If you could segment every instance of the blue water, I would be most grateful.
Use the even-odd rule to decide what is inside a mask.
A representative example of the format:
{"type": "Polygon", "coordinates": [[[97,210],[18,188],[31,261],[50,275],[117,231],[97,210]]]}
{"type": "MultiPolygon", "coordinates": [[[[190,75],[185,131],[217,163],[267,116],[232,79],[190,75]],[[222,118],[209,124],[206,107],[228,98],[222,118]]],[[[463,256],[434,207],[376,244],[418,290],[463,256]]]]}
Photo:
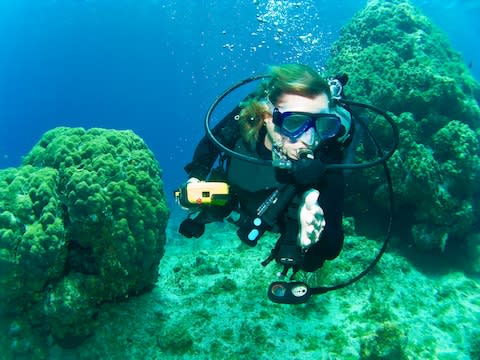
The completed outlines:
{"type": "MultiPolygon", "coordinates": [[[[365,5],[366,1],[306,1],[178,0],[174,1],[146,0],[0,0],[0,168],[19,165],[22,157],[31,149],[45,131],[58,126],[100,127],[132,130],[142,137],[155,154],[163,170],[167,194],[186,178],[182,166],[189,161],[195,144],[203,134],[203,117],[209,105],[221,91],[233,83],[250,75],[264,72],[269,64],[299,61],[321,68],[328,56],[329,45],[337,38],[339,29],[359,10],[365,5]]],[[[480,80],[480,1],[418,1],[414,2],[447,34],[453,47],[460,52],[476,78],[480,80]]]]}

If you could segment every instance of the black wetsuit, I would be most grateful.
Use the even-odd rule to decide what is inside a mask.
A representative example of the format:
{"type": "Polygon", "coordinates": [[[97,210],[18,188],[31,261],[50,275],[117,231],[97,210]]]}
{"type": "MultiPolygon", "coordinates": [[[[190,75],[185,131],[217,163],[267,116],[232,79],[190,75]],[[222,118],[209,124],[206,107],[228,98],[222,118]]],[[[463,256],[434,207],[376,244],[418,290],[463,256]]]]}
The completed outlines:
{"type": "MultiPolygon", "coordinates": [[[[295,242],[299,229],[298,218],[298,209],[301,197],[304,191],[314,188],[320,192],[319,203],[324,212],[326,226],[318,242],[302,255],[302,262],[299,267],[306,271],[314,271],[323,265],[324,261],[333,259],[339,255],[343,245],[344,236],[342,226],[344,195],[344,177],[342,171],[327,171],[318,184],[306,187],[298,187],[297,195],[292,199],[288,207],[278,218],[275,230],[281,233],[277,247],[281,245],[282,239],[289,238],[290,242],[295,242]]],[[[277,188],[283,184],[293,182],[293,177],[285,170],[250,163],[237,159],[227,159],[227,180],[243,214],[254,216],[259,205],[277,188]]],[[[248,149],[243,143],[235,116],[239,114],[241,108],[237,107],[215,126],[212,132],[217,139],[227,147],[241,153],[271,161],[271,151],[264,147],[265,129],[260,133],[259,140],[254,151],[248,149]]],[[[185,166],[188,176],[203,180],[207,178],[220,153],[211,141],[205,136],[196,147],[192,162],[185,166]]],[[[323,144],[315,152],[315,157],[326,163],[340,163],[343,159],[343,150],[333,138],[329,143],[323,144]]],[[[219,209],[216,214],[228,215],[219,209]]]]}

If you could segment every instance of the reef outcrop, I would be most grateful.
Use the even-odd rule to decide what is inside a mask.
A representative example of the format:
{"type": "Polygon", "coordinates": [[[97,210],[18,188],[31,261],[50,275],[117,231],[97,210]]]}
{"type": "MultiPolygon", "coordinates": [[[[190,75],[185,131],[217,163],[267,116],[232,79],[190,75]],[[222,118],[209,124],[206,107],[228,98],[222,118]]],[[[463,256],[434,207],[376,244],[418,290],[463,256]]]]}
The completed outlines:
{"type": "Polygon", "coordinates": [[[131,131],[73,128],[57,128],[47,132],[24,159],[21,167],[0,170],[0,299],[3,313],[20,319],[15,321],[16,327],[40,329],[42,333],[51,335],[62,346],[74,346],[92,333],[95,318],[101,304],[126,298],[152,288],[157,279],[159,263],[164,251],[166,223],[169,215],[164,194],[160,168],[152,153],[141,139],[131,131]]]}
{"type": "MultiPolygon", "coordinates": [[[[373,104],[393,113],[400,130],[400,147],[389,163],[392,172],[396,196],[397,214],[401,224],[402,237],[409,237],[416,248],[429,252],[443,252],[448,247],[459,249],[465,245],[472,249],[480,249],[479,244],[473,243],[480,237],[471,235],[480,232],[478,221],[480,165],[479,151],[480,119],[480,86],[473,78],[459,54],[453,50],[444,34],[406,0],[381,1],[370,0],[364,10],[358,13],[342,31],[339,39],[332,48],[332,56],[327,66],[329,74],[348,73],[349,82],[345,90],[349,98],[373,104]]],[[[376,180],[381,173],[376,174],[372,172],[356,178],[352,188],[363,189],[352,203],[362,203],[373,212],[381,213],[387,205],[384,185],[376,180]]],[[[382,144],[388,144],[388,125],[374,119],[369,123],[382,144]]],[[[480,271],[480,251],[468,252],[472,259],[467,266],[471,269],[480,271]]],[[[362,211],[352,205],[353,213],[362,211]]],[[[366,152],[359,151],[361,157],[366,152]]]]}

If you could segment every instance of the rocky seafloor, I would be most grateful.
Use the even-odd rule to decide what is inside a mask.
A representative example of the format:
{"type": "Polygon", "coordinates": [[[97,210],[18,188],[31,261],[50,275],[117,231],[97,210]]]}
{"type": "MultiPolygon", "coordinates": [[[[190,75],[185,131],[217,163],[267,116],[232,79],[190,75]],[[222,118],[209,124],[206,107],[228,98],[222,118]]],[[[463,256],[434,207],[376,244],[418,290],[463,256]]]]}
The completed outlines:
{"type": "MultiPolygon", "coordinates": [[[[259,263],[266,257],[274,240],[273,235],[266,234],[257,248],[246,248],[236,237],[234,228],[230,223],[208,225],[206,233],[201,239],[187,240],[176,234],[179,218],[173,215],[169,225],[166,252],[160,264],[160,276],[156,286],[152,291],[117,304],[105,304],[99,314],[94,334],[78,347],[68,350],[52,344],[48,355],[50,359],[320,359],[478,359],[480,355],[480,282],[478,276],[464,274],[448,264],[438,262],[436,258],[422,259],[389,249],[371,273],[358,282],[344,289],[313,297],[304,305],[283,305],[270,302],[265,293],[270,282],[276,280],[277,265],[271,264],[265,268],[259,263]]],[[[363,237],[348,235],[344,249],[339,258],[325,266],[321,271],[306,279],[310,282],[337,282],[347,279],[361,271],[375,255],[381,244],[363,237]]],[[[10,346],[15,337],[10,328],[10,334],[2,340],[2,346],[10,346]]]]}

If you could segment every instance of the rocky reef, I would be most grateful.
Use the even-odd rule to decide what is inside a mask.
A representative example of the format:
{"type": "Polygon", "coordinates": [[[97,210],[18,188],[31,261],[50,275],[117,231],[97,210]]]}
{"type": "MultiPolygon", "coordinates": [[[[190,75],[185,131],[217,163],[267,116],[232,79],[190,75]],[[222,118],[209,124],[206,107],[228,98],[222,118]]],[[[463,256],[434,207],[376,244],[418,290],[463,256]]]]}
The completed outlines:
{"type": "MultiPolygon", "coordinates": [[[[95,336],[90,337],[75,349],[67,349],[57,346],[50,348],[49,360],[74,358],[79,360],[98,359],[234,359],[346,359],[350,360],[407,359],[478,359],[479,351],[478,328],[480,299],[478,282],[459,272],[451,272],[442,276],[429,277],[398,253],[389,250],[369,276],[344,289],[312,297],[306,304],[294,305],[275,304],[268,300],[266,292],[271,281],[279,280],[276,274],[282,269],[273,263],[265,267],[260,264],[270,252],[276,241],[274,234],[266,233],[255,248],[246,247],[237,238],[234,224],[208,224],[205,235],[199,239],[185,239],[178,234],[177,229],[181,219],[173,214],[167,232],[166,254],[161,263],[159,281],[152,291],[117,304],[105,304],[99,313],[95,336]]],[[[305,280],[312,285],[336,285],[353,277],[366,267],[378,250],[379,244],[375,241],[364,237],[348,235],[341,255],[316,273],[299,274],[298,280],[305,280]]]]}
{"type": "MultiPolygon", "coordinates": [[[[343,72],[348,74],[349,82],[345,90],[348,98],[373,104],[392,113],[400,129],[400,145],[397,152],[389,162],[393,177],[397,207],[396,212],[399,225],[398,234],[420,250],[432,253],[444,253],[446,249],[468,253],[471,258],[464,264],[468,270],[480,271],[480,253],[478,212],[480,189],[477,184],[480,177],[479,141],[480,109],[478,103],[480,96],[480,85],[474,80],[459,54],[452,49],[446,36],[406,0],[370,0],[364,10],[358,13],[342,31],[339,39],[332,48],[332,56],[328,64],[328,72],[333,74],[343,72]]],[[[366,172],[364,176],[355,177],[355,182],[351,184],[358,196],[350,201],[352,214],[359,214],[367,208],[370,213],[382,213],[387,205],[385,184],[377,179],[382,175],[379,170],[366,172]],[[369,204],[361,209],[354,204],[369,204]]],[[[372,119],[369,124],[381,143],[388,147],[389,126],[378,119],[372,119]]],[[[365,155],[365,149],[359,149],[360,159],[365,155]]]]}
{"type": "Polygon", "coordinates": [[[152,288],[157,280],[159,264],[164,252],[165,232],[168,215],[160,169],[152,153],[141,139],[132,132],[100,129],[56,128],[46,133],[23,160],[22,167],[0,170],[0,289],[1,313],[13,320],[11,328],[22,339],[15,342],[18,354],[41,351],[42,346],[34,343],[35,333],[47,335],[63,346],[75,346],[91,334],[101,304],[124,299],[152,288]]]}

